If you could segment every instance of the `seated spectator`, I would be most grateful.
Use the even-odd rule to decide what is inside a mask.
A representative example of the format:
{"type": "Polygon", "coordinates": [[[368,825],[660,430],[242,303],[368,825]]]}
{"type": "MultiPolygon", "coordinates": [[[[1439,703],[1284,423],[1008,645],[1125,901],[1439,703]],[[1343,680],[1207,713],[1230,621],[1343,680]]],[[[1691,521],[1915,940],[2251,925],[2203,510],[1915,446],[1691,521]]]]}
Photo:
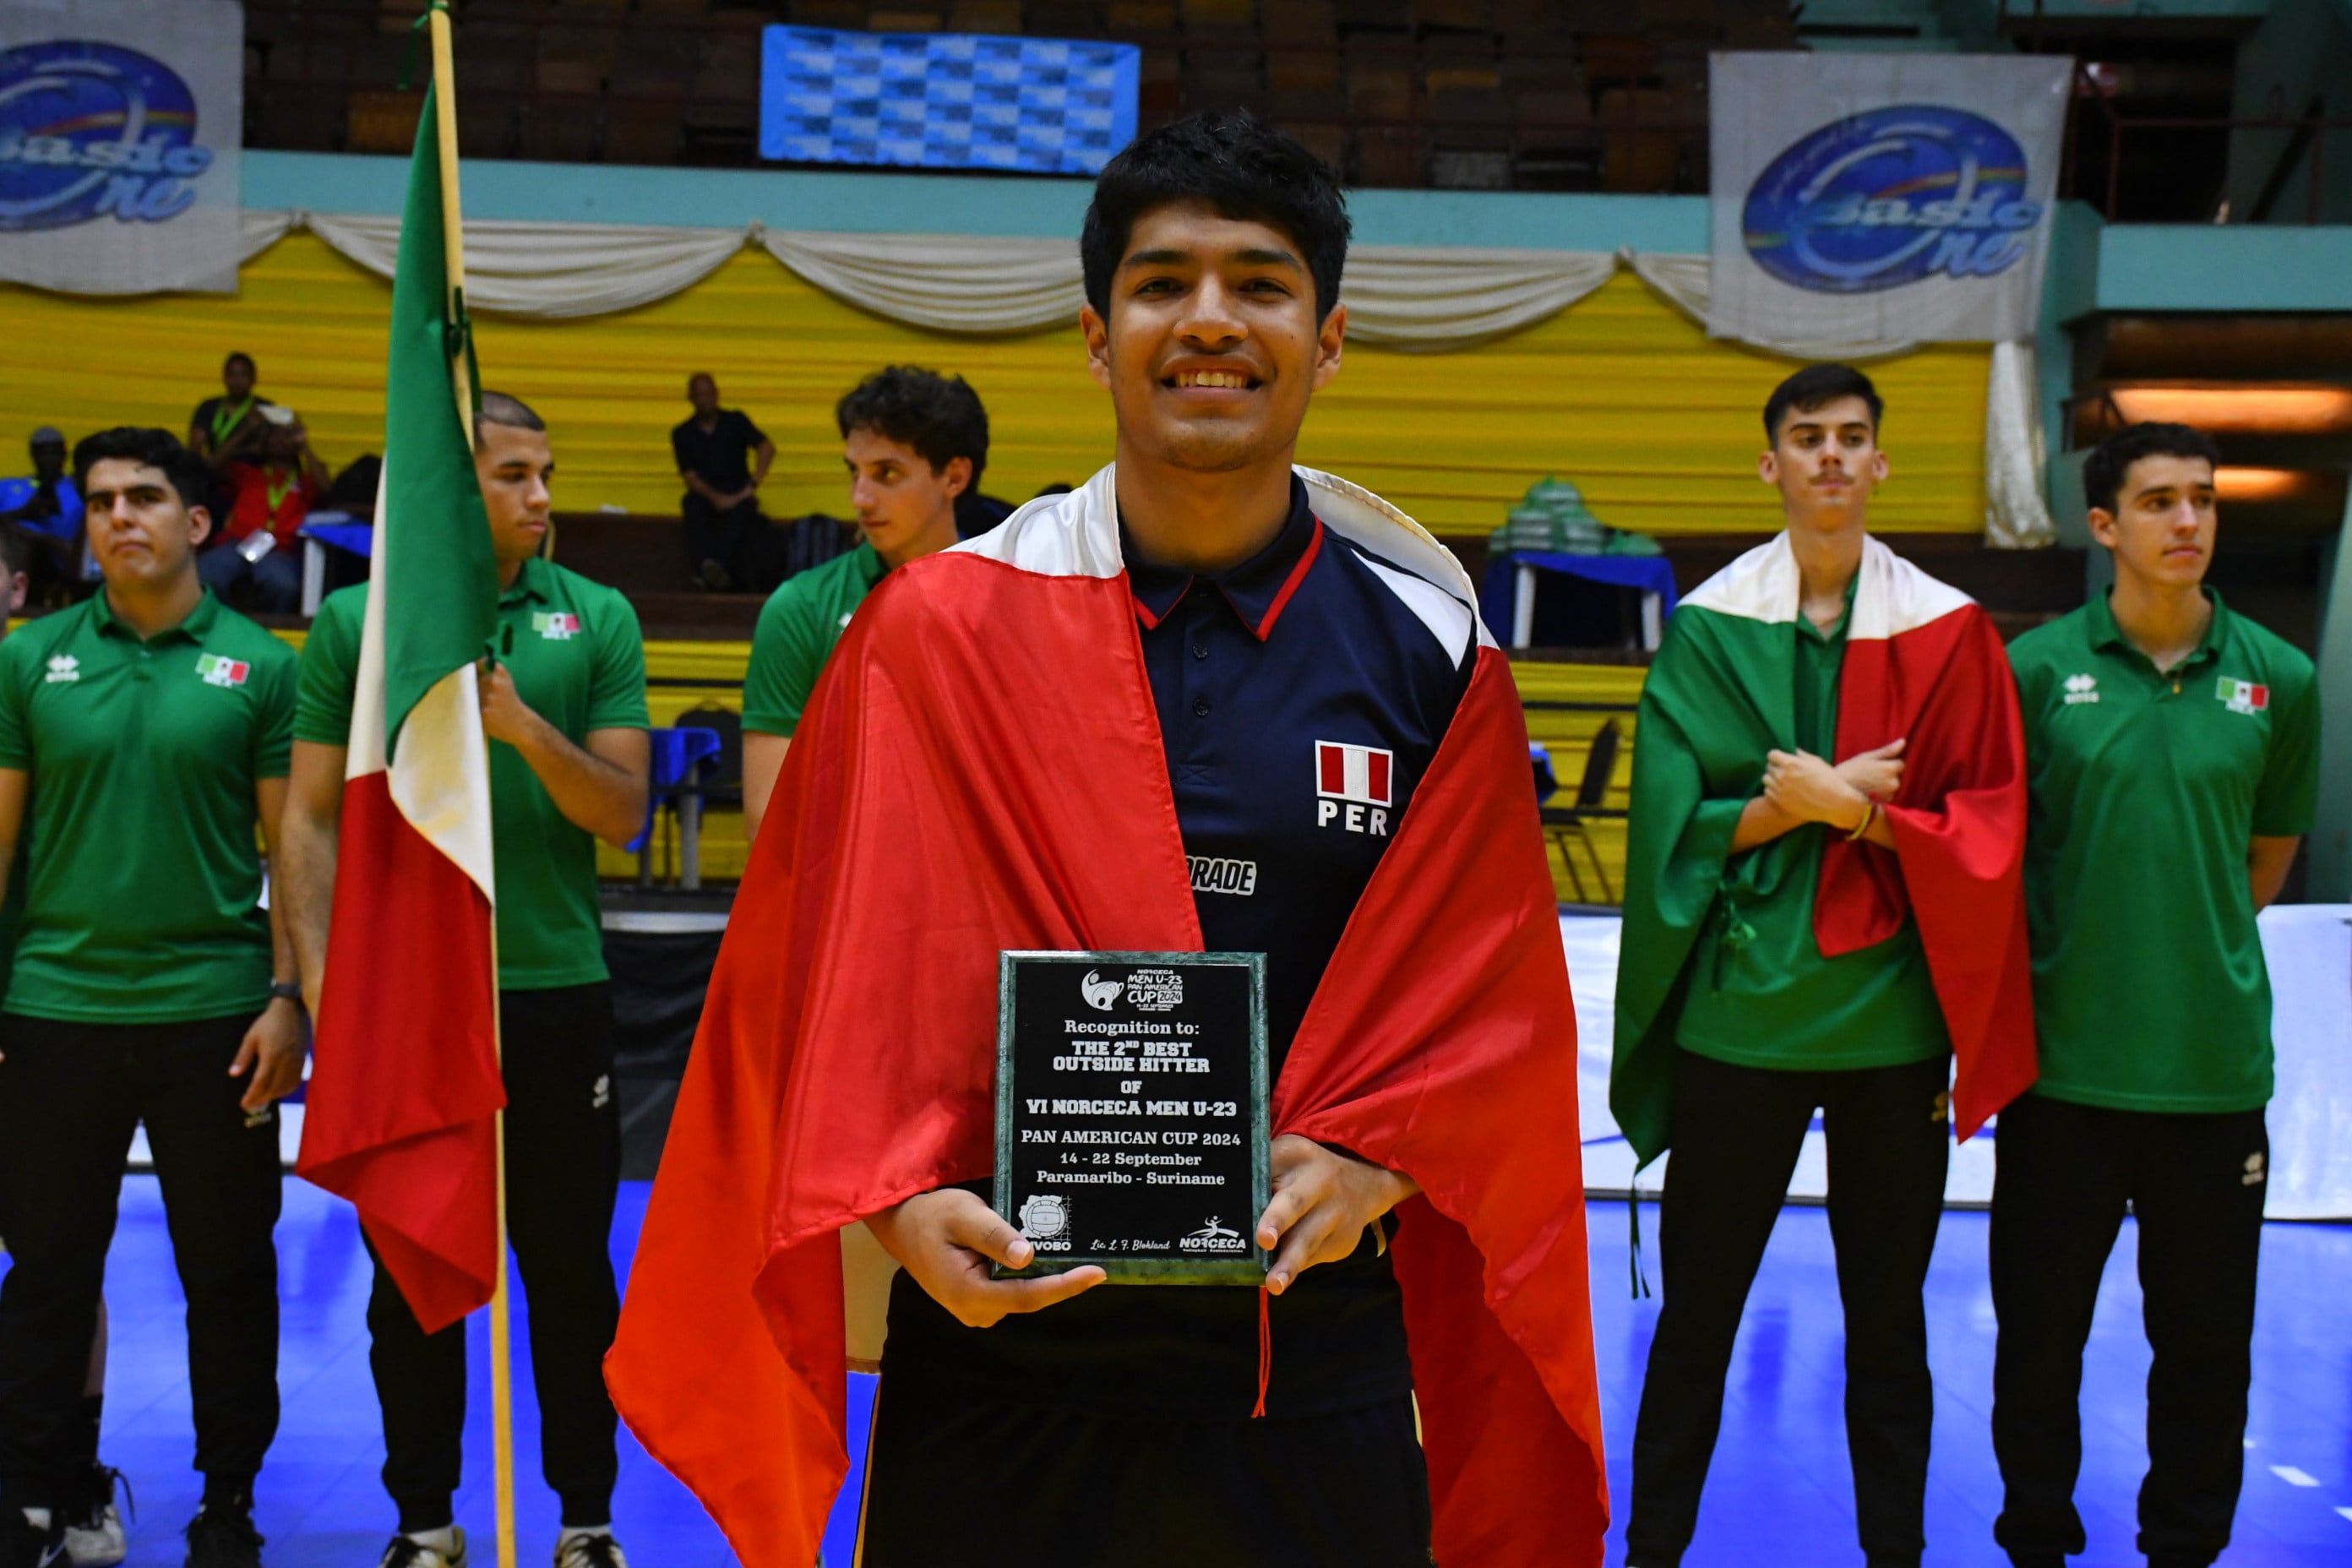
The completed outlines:
{"type": "Polygon", "coordinates": [[[722,409],[715,379],[706,372],[691,376],[688,391],[695,416],[673,429],[672,443],[677,466],[688,489],[681,506],[690,564],[700,585],[714,591],[746,590],[766,585],[760,583],[764,526],[755,496],[775,458],[774,445],[742,411],[722,409]]]}
{"type": "Polygon", "coordinates": [[[259,416],[266,430],[251,460],[232,460],[220,472],[233,496],[221,540],[198,556],[198,570],[205,585],[225,599],[240,582],[253,582],[253,607],[261,613],[286,614],[298,608],[302,590],[298,531],[326,489],[328,471],[308,442],[306,429],[291,410],[270,405],[259,416]]]}
{"type": "Polygon", "coordinates": [[[0,524],[21,535],[28,548],[26,566],[36,599],[53,604],[79,596],[96,574],[82,542],[83,502],[67,468],[67,447],[62,434],[51,426],[34,430],[29,444],[32,476],[0,480],[0,524]]]}
{"type": "MultiPolygon", "coordinates": [[[[34,547],[20,527],[0,527],[0,621],[14,618],[25,609],[28,599],[28,573],[34,547]]],[[[0,927],[0,932],[13,940],[13,927],[0,927]]]]}
{"type": "Polygon", "coordinates": [[[257,371],[251,356],[240,351],[229,353],[223,364],[224,395],[207,398],[196,405],[190,421],[188,447],[205,458],[217,474],[226,462],[243,458],[262,437],[261,421],[256,417],[257,410],[270,404],[253,391],[257,371]]]}

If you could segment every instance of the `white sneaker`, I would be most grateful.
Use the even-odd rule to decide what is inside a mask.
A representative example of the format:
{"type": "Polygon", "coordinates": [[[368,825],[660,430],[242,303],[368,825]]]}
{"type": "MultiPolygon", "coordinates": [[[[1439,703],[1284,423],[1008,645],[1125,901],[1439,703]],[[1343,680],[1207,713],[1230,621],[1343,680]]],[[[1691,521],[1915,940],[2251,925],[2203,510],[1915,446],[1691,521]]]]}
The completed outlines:
{"type": "Polygon", "coordinates": [[[380,1559],[379,1568],[467,1568],[467,1552],[466,1537],[462,1528],[453,1527],[454,1544],[448,1552],[418,1542],[404,1534],[394,1534],[380,1559]]]}
{"type": "Polygon", "coordinates": [[[628,1568],[627,1562],[616,1541],[609,1531],[564,1536],[559,1540],[554,1559],[555,1568],[628,1568]]]}
{"type": "Polygon", "coordinates": [[[91,1515],[67,1524],[63,1532],[66,1550],[76,1568],[113,1568],[127,1557],[127,1536],[121,1514],[110,1500],[91,1515]]]}
{"type": "Polygon", "coordinates": [[[114,1499],[119,1488],[128,1496],[128,1483],[121,1472],[101,1464],[94,1468],[90,1479],[90,1489],[79,1513],[69,1513],[63,1521],[63,1542],[75,1568],[113,1568],[127,1557],[127,1534],[114,1499]]]}

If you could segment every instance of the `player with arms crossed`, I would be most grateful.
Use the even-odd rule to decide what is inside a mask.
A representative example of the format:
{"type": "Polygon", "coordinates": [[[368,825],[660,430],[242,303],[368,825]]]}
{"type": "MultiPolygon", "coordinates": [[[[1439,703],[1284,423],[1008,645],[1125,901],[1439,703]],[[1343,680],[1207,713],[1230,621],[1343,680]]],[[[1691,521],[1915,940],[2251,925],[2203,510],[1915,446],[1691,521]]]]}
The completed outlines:
{"type": "Polygon", "coordinates": [[[1828,1201],[1846,1331],[1846,1411],[1860,1539],[1872,1568],[1916,1568],[1921,1555],[1932,1403],[1923,1289],[1943,1203],[1952,1122],[1966,1135],[2031,1079],[2032,1026],[2021,885],[2025,807],[2022,744],[2014,695],[1998,635],[1982,609],[1867,536],[1867,501],[1888,468],[1878,443],[1883,404],[1866,375],[1838,364],[1792,374],[1767,400],[1760,478],[1779,489],[1787,528],[1703,584],[1674,616],[1640,700],[1612,1107],[1643,1164],[1673,1142],[1661,1207],[1664,1297],[1639,1407],[1626,1560],[1631,1568],[1675,1568],[1692,1539],[1743,1307],[1816,1110],[1822,1111],[1832,1173],[1828,1201]]]}
{"type": "Polygon", "coordinates": [[[1349,226],[1335,180],[1299,146],[1244,114],[1196,118],[1142,137],[1105,169],[1084,229],[1088,362],[1118,419],[1117,461],[1076,492],[1035,500],[988,536],[894,571],[856,613],[794,737],[730,930],[608,1371],[623,1410],[654,1453],[695,1486],[751,1568],[805,1568],[844,1470],[840,1227],[862,1217],[898,1261],[861,1552],[868,1568],[1004,1563],[1391,1565],[1443,1561],[1599,1563],[1603,1521],[1574,1115],[1573,1021],[1514,689],[1450,554],[1402,514],[1352,485],[1291,465],[1310,395],[1339,374],[1347,316],[1337,301],[1349,226]],[[992,1163],[997,953],[1002,949],[1262,952],[1265,953],[1276,1196],[1264,1215],[1223,1215],[1274,1255],[1265,1289],[1104,1285],[1100,1269],[999,1280],[1034,1250],[979,1194],[992,1163]],[[1388,817],[1319,811],[1318,751],[1327,744],[1388,751],[1388,817]],[[1253,860],[1255,880],[1199,879],[1187,861],[1253,860]]]}

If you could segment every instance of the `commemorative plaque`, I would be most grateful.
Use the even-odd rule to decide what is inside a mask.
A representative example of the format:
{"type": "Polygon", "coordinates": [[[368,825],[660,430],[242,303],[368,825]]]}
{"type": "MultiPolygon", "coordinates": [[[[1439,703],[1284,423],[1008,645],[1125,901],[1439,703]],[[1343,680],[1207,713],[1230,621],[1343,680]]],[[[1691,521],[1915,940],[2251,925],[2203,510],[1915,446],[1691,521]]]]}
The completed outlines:
{"type": "Polygon", "coordinates": [[[995,1208],[1035,1247],[1030,1268],[995,1272],[1016,1277],[1062,1272],[1086,1264],[1103,1267],[1112,1283],[1261,1285],[1269,1260],[1253,1241],[1255,1225],[1270,1200],[1267,1057],[1262,954],[1007,951],[1001,955],[995,1208]]]}

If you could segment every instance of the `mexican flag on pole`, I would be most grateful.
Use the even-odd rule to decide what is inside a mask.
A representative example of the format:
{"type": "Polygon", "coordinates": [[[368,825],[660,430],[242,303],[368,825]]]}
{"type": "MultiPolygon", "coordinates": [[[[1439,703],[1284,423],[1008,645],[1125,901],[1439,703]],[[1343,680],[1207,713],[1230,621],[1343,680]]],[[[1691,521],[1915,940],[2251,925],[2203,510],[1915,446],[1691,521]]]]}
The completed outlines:
{"type": "Polygon", "coordinates": [[[479,719],[476,666],[496,626],[497,573],[471,452],[471,376],[462,310],[462,258],[453,232],[457,169],[439,137],[435,94],[428,90],[411,171],[393,295],[383,469],[348,754],[330,941],[299,1173],[351,1201],[422,1326],[432,1332],[490,1300],[498,1272],[496,1116],[505,1103],[497,1048],[491,821],[487,744],[479,719]]]}
{"type": "MultiPolygon", "coordinates": [[[[1885,811],[1895,850],[1831,836],[1811,895],[1811,928],[1823,956],[1838,957],[1884,942],[1915,921],[1957,1060],[1951,1121],[1964,1139],[2034,1080],[2036,1051],[2022,879],[2027,801],[2024,740],[2014,683],[1997,629],[1975,602],[1868,539],[1855,584],[1840,676],[1833,763],[1904,738],[1904,783],[1885,811]]],[[[1667,1147],[1675,1034],[1692,957],[1708,921],[1738,924],[1729,878],[1732,834],[1747,801],[1759,791],[1769,750],[1793,750],[1799,569],[1786,533],[1742,556],[1681,603],[1643,687],[1638,720],[1611,1093],[1612,1111],[1643,1165],[1667,1147]]]]}

